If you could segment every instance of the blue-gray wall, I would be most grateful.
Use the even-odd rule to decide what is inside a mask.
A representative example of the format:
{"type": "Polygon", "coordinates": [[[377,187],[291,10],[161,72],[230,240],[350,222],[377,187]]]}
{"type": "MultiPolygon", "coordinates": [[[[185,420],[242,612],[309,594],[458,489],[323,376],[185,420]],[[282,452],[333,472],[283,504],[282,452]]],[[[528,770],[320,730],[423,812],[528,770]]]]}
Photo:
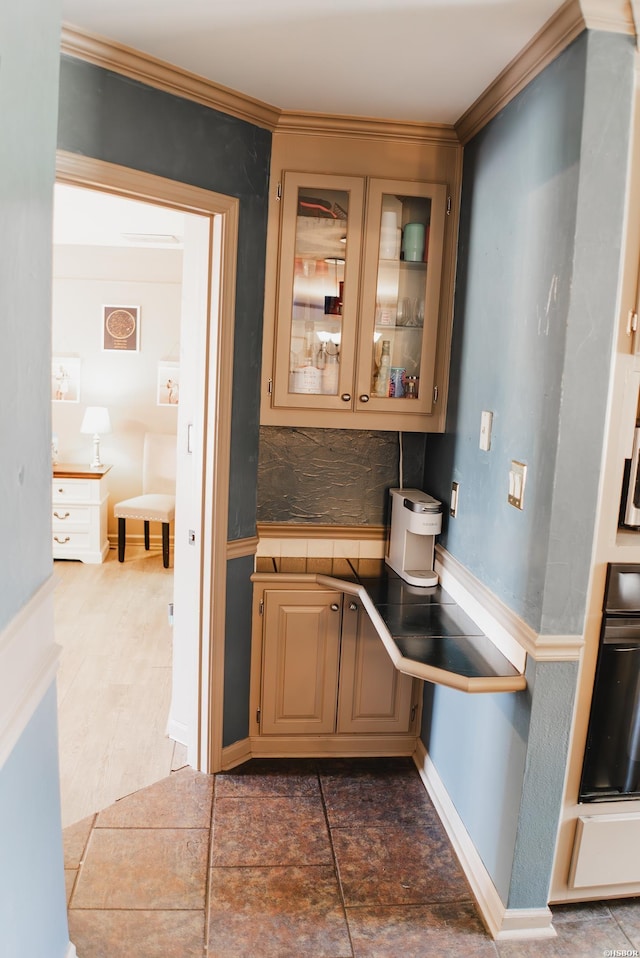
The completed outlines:
{"type": "MultiPolygon", "coordinates": [[[[633,82],[633,41],[620,35],[585,32],[465,147],[450,399],[446,435],[428,437],[424,489],[448,503],[452,479],[460,483],[458,516],[446,522],[440,542],[504,603],[541,634],[581,634],[584,620],[602,447],[619,272],[633,82]],[[519,459],[528,465],[524,512],[507,505],[509,460],[519,459]],[[486,408],[494,413],[491,451],[479,450],[480,415],[486,408]]],[[[442,687],[427,693],[422,738],[505,904],[517,909],[545,905],[560,807],[577,673],[577,663],[528,662],[528,690],[517,695],[467,697],[442,687]]]]}
{"type": "MultiPolygon", "coordinates": [[[[73,58],[62,57],[58,144],[63,149],[238,198],[240,202],[237,274],[228,539],[238,539],[255,535],[259,430],[259,386],[261,358],[268,186],[272,134],[264,129],[193,102],[166,93],[73,58]]],[[[231,743],[248,720],[248,679],[250,664],[250,646],[246,610],[251,608],[251,585],[245,563],[240,577],[235,562],[229,564],[228,574],[235,587],[227,590],[224,742],[231,743]],[[247,675],[246,689],[238,687],[237,676],[247,675]],[[244,709],[244,724],[236,717],[244,709]]]]}
{"type": "MultiPolygon", "coordinates": [[[[59,59],[60,3],[55,0],[23,0],[19,3],[0,3],[0,286],[0,327],[2,331],[2,398],[0,412],[0,537],[12,546],[0,552],[0,634],[52,574],[50,523],[51,480],[50,349],[52,217],[59,59]]],[[[3,745],[13,744],[14,722],[26,725],[0,769],[0,952],[13,958],[65,958],[68,942],[59,798],[55,689],[52,685],[39,703],[25,688],[19,711],[8,716],[8,728],[0,727],[3,745]]]]}
{"type": "Polygon", "coordinates": [[[67,952],[68,938],[58,774],[57,704],[55,688],[52,686],[31,719],[15,748],[0,771],[0,954],[17,958],[64,958],[67,952]]]}

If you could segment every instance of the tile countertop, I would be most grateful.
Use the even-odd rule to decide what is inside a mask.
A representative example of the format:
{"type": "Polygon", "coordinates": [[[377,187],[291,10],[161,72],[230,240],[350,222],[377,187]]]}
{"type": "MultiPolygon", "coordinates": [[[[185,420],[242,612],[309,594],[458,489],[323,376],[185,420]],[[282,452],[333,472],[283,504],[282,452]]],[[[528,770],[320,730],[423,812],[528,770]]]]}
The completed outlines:
{"type": "Polygon", "coordinates": [[[526,679],[449,595],[439,586],[426,588],[409,585],[387,566],[384,560],[372,559],[272,558],[258,557],[253,580],[269,580],[272,575],[300,578],[359,597],[395,666],[400,671],[418,678],[469,692],[493,692],[518,691],[526,688],[526,679]]]}

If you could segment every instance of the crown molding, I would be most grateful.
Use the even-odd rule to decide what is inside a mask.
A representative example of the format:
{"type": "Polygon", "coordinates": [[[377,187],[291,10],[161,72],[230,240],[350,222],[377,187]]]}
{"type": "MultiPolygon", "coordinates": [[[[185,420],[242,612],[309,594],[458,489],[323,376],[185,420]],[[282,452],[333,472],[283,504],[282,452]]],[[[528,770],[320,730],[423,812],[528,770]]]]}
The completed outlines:
{"type": "Polygon", "coordinates": [[[62,53],[94,64],[143,83],[278,133],[339,136],[347,138],[382,138],[438,144],[464,145],[474,136],[586,28],[635,35],[634,13],[637,14],[640,0],[567,0],[564,4],[527,45],[508,65],[454,125],[286,111],[215,83],[129,47],[92,34],[69,24],[63,25],[61,47],[62,53]]]}
{"type": "Polygon", "coordinates": [[[63,54],[83,60],[180,97],[192,100],[205,106],[273,131],[280,115],[280,109],[173,66],[137,50],[91,34],[71,25],[64,24],[62,29],[61,50],[63,54]]]}
{"type": "Polygon", "coordinates": [[[635,28],[633,11],[632,7],[636,0],[579,0],[585,25],[589,29],[622,33],[635,36],[635,28]]]}
{"type": "Polygon", "coordinates": [[[458,136],[453,125],[363,117],[306,113],[285,110],[281,112],[276,129],[277,133],[342,136],[352,138],[377,138],[407,140],[441,145],[446,142],[459,146],[458,136]]]}
{"type": "Polygon", "coordinates": [[[635,36],[634,18],[630,0],[567,0],[523,49],[507,66],[455,124],[455,129],[463,146],[471,139],[578,36],[586,29],[602,30],[635,36]]]}

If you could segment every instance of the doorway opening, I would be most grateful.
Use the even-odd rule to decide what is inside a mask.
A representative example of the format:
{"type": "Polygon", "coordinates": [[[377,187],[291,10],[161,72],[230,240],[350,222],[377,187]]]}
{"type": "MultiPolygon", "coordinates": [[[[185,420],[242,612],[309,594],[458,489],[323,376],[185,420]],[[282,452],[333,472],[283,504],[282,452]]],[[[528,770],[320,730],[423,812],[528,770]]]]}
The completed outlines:
{"type": "MultiPolygon", "coordinates": [[[[62,153],[58,155],[58,183],[83,190],[84,199],[98,195],[115,203],[135,200],[159,216],[165,211],[184,222],[179,345],[164,346],[159,356],[151,348],[159,317],[140,310],[140,347],[129,355],[94,355],[89,389],[103,389],[104,403],[87,391],[86,402],[109,406],[105,390],[111,388],[114,428],[103,448],[116,460],[126,461],[126,447],[139,443],[148,423],[140,413],[127,408],[126,390],[115,375],[104,377],[105,362],[135,361],[148,393],[153,391],[153,405],[146,410],[153,431],[175,432],[177,453],[177,491],[173,569],[165,570],[173,580],[173,644],[170,705],[166,732],[183,746],[186,762],[201,771],[217,771],[221,762],[228,478],[238,202],[228,197],[90,159],[62,153]],[[167,365],[179,381],[179,403],[165,402],[167,365]],[[158,429],[158,415],[173,416],[173,425],[161,420],[158,429]]],[[[138,233],[147,255],[150,230],[127,229],[123,232],[138,233]]],[[[83,315],[85,327],[95,326],[96,316],[83,315]]],[[[109,513],[120,496],[119,488],[111,498],[109,513]]],[[[131,618],[135,620],[135,596],[131,596],[131,618]]],[[[171,241],[162,240],[161,249],[166,254],[171,241]]],[[[161,597],[162,615],[168,616],[167,604],[161,597]]],[[[113,548],[115,535],[111,517],[110,539],[113,548]]],[[[103,657],[108,668],[109,655],[106,648],[103,657]]],[[[67,406],[63,415],[74,420],[67,406]]],[[[124,479],[125,465],[115,487],[124,479]]],[[[165,236],[176,236],[173,226],[165,236]]],[[[88,437],[80,436],[73,439],[82,443],[88,437]]],[[[61,348],[54,338],[54,353],[61,348]]],[[[75,456],[84,447],[75,445],[75,456]]],[[[76,417],[87,403],[81,402],[76,417]]],[[[135,650],[130,667],[135,668],[135,650]]],[[[91,721],[90,708],[84,720],[91,721]]]]}

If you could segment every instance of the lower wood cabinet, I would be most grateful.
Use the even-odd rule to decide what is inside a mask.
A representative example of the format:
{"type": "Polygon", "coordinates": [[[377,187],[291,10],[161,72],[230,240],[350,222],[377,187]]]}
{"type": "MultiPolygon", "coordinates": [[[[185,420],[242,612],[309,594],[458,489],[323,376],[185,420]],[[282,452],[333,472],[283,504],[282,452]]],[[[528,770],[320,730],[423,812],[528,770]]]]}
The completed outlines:
{"type": "Polygon", "coordinates": [[[349,738],[353,749],[354,737],[401,736],[406,744],[416,728],[421,683],[397,671],[388,655],[367,614],[357,599],[330,589],[283,588],[258,588],[256,598],[256,638],[253,655],[261,660],[254,665],[257,704],[255,718],[260,736],[349,738]]]}
{"type": "Polygon", "coordinates": [[[340,676],[338,700],[337,727],[338,732],[393,732],[406,733],[412,728],[417,708],[415,701],[420,686],[412,677],[399,672],[394,666],[368,615],[357,600],[344,596],[340,676]]]}

